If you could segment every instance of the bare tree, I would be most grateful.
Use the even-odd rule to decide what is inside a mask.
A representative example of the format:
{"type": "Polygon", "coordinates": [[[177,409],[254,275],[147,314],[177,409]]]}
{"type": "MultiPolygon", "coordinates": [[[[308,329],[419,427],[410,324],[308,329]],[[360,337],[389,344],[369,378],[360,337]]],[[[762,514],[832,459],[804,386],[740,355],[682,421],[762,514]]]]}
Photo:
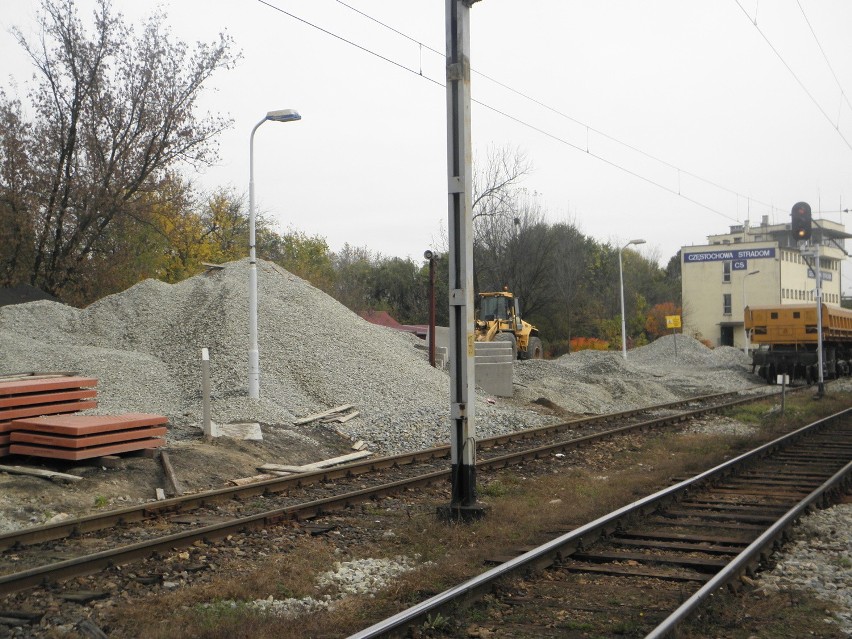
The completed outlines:
{"type": "Polygon", "coordinates": [[[42,0],[39,39],[30,43],[18,29],[13,31],[36,68],[35,84],[28,95],[34,118],[26,123],[19,100],[0,99],[0,167],[5,167],[14,149],[22,149],[28,160],[22,177],[0,169],[0,203],[20,219],[16,246],[31,245],[31,258],[21,249],[11,259],[0,246],[0,282],[8,283],[22,272],[17,260],[26,258],[29,282],[56,295],[73,298],[116,218],[145,219],[144,193],[154,191],[164,171],[183,162],[203,166],[217,159],[213,138],[232,122],[219,116],[196,116],[196,103],[203,85],[216,70],[233,66],[230,39],[221,33],[217,41],[192,47],[171,38],[164,13],[154,13],[137,34],[111,6],[110,0],[98,0],[94,13],[92,33],[87,32],[77,14],[74,0],[42,0]],[[24,125],[16,129],[8,128],[16,118],[24,125]]]}
{"type": "Polygon", "coordinates": [[[498,148],[492,146],[487,152],[484,163],[477,162],[474,168],[473,181],[473,197],[472,208],[474,221],[482,217],[492,217],[511,214],[515,193],[520,183],[532,170],[532,166],[523,151],[506,146],[498,148]]]}

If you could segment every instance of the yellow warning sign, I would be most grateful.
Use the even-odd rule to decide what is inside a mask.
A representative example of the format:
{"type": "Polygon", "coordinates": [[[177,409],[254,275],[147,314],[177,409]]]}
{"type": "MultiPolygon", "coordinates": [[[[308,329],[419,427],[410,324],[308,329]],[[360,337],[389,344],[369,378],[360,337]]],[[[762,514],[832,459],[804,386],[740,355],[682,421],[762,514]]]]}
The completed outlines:
{"type": "Polygon", "coordinates": [[[670,316],[665,316],[666,326],[668,329],[681,328],[681,315],[668,315],[670,316]]]}

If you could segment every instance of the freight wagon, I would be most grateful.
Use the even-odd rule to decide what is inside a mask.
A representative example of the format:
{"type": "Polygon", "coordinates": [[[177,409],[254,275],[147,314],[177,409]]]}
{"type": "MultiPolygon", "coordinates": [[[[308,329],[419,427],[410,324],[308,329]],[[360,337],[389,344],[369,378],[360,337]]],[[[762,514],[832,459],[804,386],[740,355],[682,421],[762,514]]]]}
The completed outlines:
{"type": "MultiPolygon", "coordinates": [[[[818,380],[818,355],[817,351],[818,335],[817,309],[816,304],[806,305],[783,305],[767,307],[746,307],[745,312],[745,328],[751,337],[751,343],[755,348],[752,359],[752,370],[769,383],[775,383],[777,374],[787,374],[791,380],[804,379],[808,384],[818,380]]],[[[823,376],[827,379],[851,374],[852,368],[852,310],[822,304],[823,355],[823,376]]]]}

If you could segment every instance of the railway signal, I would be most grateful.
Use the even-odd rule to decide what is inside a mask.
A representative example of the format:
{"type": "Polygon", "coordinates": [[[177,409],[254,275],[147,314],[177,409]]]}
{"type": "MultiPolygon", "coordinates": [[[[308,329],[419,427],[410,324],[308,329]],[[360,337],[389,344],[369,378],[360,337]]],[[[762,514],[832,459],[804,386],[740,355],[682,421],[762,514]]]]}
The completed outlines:
{"type": "Polygon", "coordinates": [[[809,240],[811,236],[812,226],[812,214],[810,205],[805,202],[798,202],[793,206],[791,214],[792,223],[791,227],[794,240],[809,240]]]}

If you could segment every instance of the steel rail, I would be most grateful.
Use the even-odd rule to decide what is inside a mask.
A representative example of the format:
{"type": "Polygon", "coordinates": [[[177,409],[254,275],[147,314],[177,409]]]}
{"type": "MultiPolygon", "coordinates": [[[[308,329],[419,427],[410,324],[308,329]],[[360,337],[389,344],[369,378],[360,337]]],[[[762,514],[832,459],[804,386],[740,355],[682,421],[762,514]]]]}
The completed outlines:
{"type": "Polygon", "coordinates": [[[662,503],[674,499],[679,493],[713,478],[724,476],[742,464],[783,447],[811,432],[816,432],[842,418],[852,414],[852,407],[817,421],[778,438],[688,479],[631,503],[493,568],[461,584],[436,595],[389,618],[351,635],[348,639],[368,639],[393,635],[458,600],[490,589],[497,580],[540,565],[550,565],[553,561],[573,552],[580,544],[586,544],[617,528],[620,522],[629,516],[654,510],[662,503]]]}
{"type": "MultiPolygon", "coordinates": [[[[231,499],[247,499],[344,477],[372,472],[386,468],[446,458],[450,455],[450,447],[446,445],[413,452],[374,458],[329,468],[265,480],[238,487],[227,487],[109,511],[44,525],[31,527],[0,534],[0,551],[22,545],[32,545],[140,521],[231,499]]],[[[630,417],[645,412],[665,409],[696,402],[718,400],[738,393],[727,392],[701,396],[613,413],[585,417],[575,420],[507,433],[477,440],[478,447],[486,449],[512,442],[548,436],[570,428],[611,420],[630,417]]],[[[746,403],[766,396],[762,395],[745,398],[746,403]]],[[[729,404],[724,404],[707,410],[717,410],[729,404]]]]}
{"type": "Polygon", "coordinates": [[[668,636],[717,590],[738,577],[763,554],[768,547],[774,544],[784,531],[799,519],[803,513],[828,492],[848,482],[852,471],[852,460],[790,510],[731,561],[723,570],[719,572],[654,629],[646,635],[646,639],[661,639],[668,636]]]}
{"type": "MultiPolygon", "coordinates": [[[[155,552],[188,546],[199,540],[211,540],[242,531],[261,528],[288,520],[309,519],[365,501],[377,495],[394,494],[405,488],[426,486],[450,477],[451,468],[418,476],[304,503],[292,505],[157,538],[0,576],[0,594],[7,594],[45,583],[51,579],[60,579],[91,574],[110,566],[125,563],[149,556],[155,552]]],[[[512,463],[540,457],[548,448],[555,450],[577,446],[619,435],[631,430],[646,429],[654,425],[681,421],[695,415],[748,401],[742,399],[713,408],[706,408],[638,423],[557,443],[527,451],[518,452],[477,462],[477,467],[483,469],[505,467],[512,463]]]]}

